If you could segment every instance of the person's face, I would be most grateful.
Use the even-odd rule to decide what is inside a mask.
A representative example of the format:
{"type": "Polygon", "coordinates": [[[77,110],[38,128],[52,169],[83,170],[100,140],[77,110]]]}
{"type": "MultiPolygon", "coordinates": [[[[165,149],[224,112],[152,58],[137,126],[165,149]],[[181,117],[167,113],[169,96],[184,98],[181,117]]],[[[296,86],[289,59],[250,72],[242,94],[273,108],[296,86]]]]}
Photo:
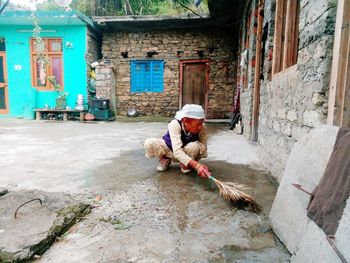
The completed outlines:
{"type": "Polygon", "coordinates": [[[185,130],[194,134],[198,134],[201,130],[202,129],[204,120],[203,119],[199,119],[183,118],[182,122],[184,123],[185,130]]]}

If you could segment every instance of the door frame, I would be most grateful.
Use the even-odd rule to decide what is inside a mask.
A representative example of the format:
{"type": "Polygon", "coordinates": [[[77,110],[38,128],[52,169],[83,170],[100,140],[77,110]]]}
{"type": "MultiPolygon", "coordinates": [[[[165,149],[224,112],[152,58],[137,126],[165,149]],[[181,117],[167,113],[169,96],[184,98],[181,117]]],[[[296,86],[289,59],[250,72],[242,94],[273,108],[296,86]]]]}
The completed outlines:
{"type": "Polygon", "coordinates": [[[186,60],[180,60],[179,63],[179,109],[181,109],[183,105],[182,104],[183,84],[183,74],[184,66],[187,64],[196,64],[200,63],[205,64],[205,77],[204,104],[204,110],[206,115],[208,111],[208,99],[209,79],[210,63],[210,59],[188,59],[186,60]]]}
{"type": "Polygon", "coordinates": [[[0,56],[4,57],[3,58],[3,67],[4,73],[3,71],[4,77],[4,83],[0,83],[0,86],[3,87],[4,87],[5,95],[5,105],[6,109],[0,109],[0,114],[8,114],[9,110],[8,92],[8,86],[7,73],[7,69],[6,52],[4,51],[0,51],[0,56]]]}
{"type": "Polygon", "coordinates": [[[349,109],[348,105],[350,104],[350,41],[350,0],[339,0],[337,6],[337,10],[335,30],[333,51],[333,55],[329,91],[328,106],[327,123],[331,125],[350,127],[350,122],[349,109]],[[348,108],[346,113],[344,116],[344,109],[348,108]]]}

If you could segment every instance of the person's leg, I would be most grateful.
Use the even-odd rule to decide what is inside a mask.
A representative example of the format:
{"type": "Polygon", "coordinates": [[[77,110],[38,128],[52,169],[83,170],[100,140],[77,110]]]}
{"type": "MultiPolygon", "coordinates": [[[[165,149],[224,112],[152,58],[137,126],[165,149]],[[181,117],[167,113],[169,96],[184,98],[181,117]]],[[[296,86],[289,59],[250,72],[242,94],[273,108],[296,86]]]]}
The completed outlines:
{"type": "MultiPolygon", "coordinates": [[[[196,142],[192,142],[188,144],[184,147],[184,152],[193,159],[197,161],[203,158],[207,157],[207,150],[205,145],[197,141],[196,142]]],[[[181,170],[183,173],[187,173],[191,172],[191,168],[188,167],[180,163],[181,169],[181,170]]]]}
{"type": "Polygon", "coordinates": [[[153,158],[155,157],[159,158],[159,164],[157,167],[157,171],[161,172],[167,170],[169,167],[171,163],[171,155],[172,157],[171,151],[167,146],[164,141],[163,139],[152,138],[145,140],[144,144],[145,152],[146,150],[145,156],[149,158],[153,158]]]}

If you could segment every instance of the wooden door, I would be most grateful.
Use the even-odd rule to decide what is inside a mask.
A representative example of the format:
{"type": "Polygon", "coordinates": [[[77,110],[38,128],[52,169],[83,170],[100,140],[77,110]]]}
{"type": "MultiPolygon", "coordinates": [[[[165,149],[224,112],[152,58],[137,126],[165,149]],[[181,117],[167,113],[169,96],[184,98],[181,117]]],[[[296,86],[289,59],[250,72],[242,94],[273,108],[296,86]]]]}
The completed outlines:
{"type": "Polygon", "coordinates": [[[8,112],[8,98],[7,79],[6,60],[6,56],[5,51],[0,51],[0,114],[7,114],[8,112]]]}
{"type": "Polygon", "coordinates": [[[207,93],[208,89],[209,67],[209,60],[188,60],[186,61],[180,61],[180,108],[186,104],[197,104],[202,106],[207,113],[207,93]]]}

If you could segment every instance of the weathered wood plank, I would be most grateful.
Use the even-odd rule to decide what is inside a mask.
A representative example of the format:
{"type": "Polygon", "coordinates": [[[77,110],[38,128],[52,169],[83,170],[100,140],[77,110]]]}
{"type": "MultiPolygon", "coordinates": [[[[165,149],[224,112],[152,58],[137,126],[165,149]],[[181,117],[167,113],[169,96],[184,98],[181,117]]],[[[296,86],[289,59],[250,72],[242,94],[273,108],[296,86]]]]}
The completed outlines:
{"type": "Polygon", "coordinates": [[[275,23],[275,32],[274,36],[273,53],[272,74],[273,75],[281,70],[282,64],[281,60],[283,44],[283,35],[284,21],[283,17],[284,13],[284,6],[285,0],[277,0],[276,2],[275,23]]]}
{"type": "Polygon", "coordinates": [[[349,26],[350,22],[350,0],[338,0],[337,15],[335,30],[335,34],[333,50],[333,59],[332,64],[330,86],[328,106],[328,110],[327,123],[333,125],[349,127],[350,111],[349,106],[350,100],[349,96],[350,88],[348,84],[350,81],[349,54],[350,56],[350,30],[349,26]]]}

